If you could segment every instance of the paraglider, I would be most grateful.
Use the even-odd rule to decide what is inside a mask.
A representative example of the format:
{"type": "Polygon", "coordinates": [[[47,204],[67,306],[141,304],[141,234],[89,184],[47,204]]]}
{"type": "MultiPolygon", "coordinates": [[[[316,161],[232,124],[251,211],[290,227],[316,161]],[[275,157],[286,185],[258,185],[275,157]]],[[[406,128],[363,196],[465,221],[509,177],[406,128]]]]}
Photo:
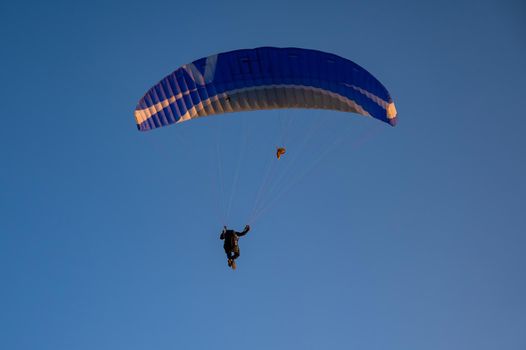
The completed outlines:
{"type": "MultiPolygon", "coordinates": [[[[135,119],[138,130],[145,131],[191,120],[197,118],[234,112],[294,108],[320,109],[349,112],[376,119],[394,126],[397,122],[397,113],[394,102],[386,88],[369,72],[354,62],[333,54],[315,50],[296,48],[259,47],[261,48],[238,50],[216,54],[196,60],[177,69],[151,88],[139,101],[134,112],[135,119]]],[[[235,261],[239,256],[238,238],[246,234],[251,228],[248,224],[242,232],[238,232],[224,228],[220,238],[225,240],[224,248],[228,258],[228,265],[234,269],[236,265],[235,261]]],[[[286,152],[286,148],[281,146],[276,148],[276,156],[279,160],[286,152]]],[[[256,203],[261,196],[259,190],[256,203]]]]}
{"type": "Polygon", "coordinates": [[[239,237],[243,236],[250,231],[250,226],[247,224],[242,232],[238,232],[228,229],[227,229],[226,225],[221,233],[220,239],[225,241],[223,245],[227,258],[228,266],[235,270],[236,268],[236,264],[235,260],[240,256],[239,244],[238,243],[239,237]]]}

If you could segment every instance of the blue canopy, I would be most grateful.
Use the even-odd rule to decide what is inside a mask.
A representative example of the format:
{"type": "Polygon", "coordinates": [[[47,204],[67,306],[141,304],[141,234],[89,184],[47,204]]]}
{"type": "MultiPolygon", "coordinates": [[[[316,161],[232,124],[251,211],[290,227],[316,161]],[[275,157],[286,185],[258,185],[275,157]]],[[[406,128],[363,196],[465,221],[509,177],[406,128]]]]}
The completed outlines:
{"type": "Polygon", "coordinates": [[[144,131],[200,117],[231,112],[285,108],[303,108],[326,109],[357,113],[361,115],[373,117],[394,126],[396,122],[396,108],[388,91],[376,78],[363,68],[351,61],[333,54],[310,49],[262,47],[254,49],[245,49],[216,54],[182,66],[166,77],[148,91],[140,100],[135,110],[135,117],[138,129],[144,131]]]}

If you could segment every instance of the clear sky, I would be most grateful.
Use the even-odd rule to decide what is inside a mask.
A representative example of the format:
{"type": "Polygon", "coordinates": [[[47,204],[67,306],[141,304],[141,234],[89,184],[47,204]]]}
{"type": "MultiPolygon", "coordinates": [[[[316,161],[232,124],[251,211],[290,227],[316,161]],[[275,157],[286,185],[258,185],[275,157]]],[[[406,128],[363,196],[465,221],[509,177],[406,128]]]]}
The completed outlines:
{"type": "Polygon", "coordinates": [[[1,102],[0,155],[0,348],[5,349],[300,349],[502,349],[526,349],[526,224],[525,213],[526,180],[525,151],[526,7],[524,1],[374,1],[134,1],[19,1],[0,2],[0,98],[1,102]],[[141,133],[136,130],[132,110],[148,88],[182,64],[217,52],[260,46],[294,46],[323,50],[349,58],[369,70],[388,87],[397,105],[400,123],[396,128],[355,115],[324,111],[277,111],[232,114],[141,133]],[[269,206],[242,241],[237,272],[228,269],[218,236],[224,221],[238,230],[244,226],[275,144],[281,121],[293,120],[285,157],[278,164],[284,177],[265,193],[269,206]],[[319,119],[323,124],[304,148],[299,141],[319,119]]]}

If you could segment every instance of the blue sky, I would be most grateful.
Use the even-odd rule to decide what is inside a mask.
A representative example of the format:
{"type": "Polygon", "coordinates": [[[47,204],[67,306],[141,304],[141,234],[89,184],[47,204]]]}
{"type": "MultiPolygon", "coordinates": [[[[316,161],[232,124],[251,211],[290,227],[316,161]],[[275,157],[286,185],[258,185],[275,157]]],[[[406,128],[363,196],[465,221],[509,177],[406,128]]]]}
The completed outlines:
{"type": "Polygon", "coordinates": [[[523,213],[526,194],[524,84],[526,77],[526,7],[522,1],[314,1],[263,1],[142,2],[134,1],[24,1],[0,3],[1,81],[0,182],[0,347],[4,349],[225,349],[235,347],[253,349],[525,349],[526,343],[525,217],[523,213]],[[261,46],[295,46],[328,51],[353,60],[377,76],[391,91],[400,116],[396,129],[358,116],[326,111],[253,112],[208,119],[145,133],[136,132],[133,113],[136,103],[149,87],[179,66],[212,53],[261,46]],[[253,230],[242,242],[238,271],[228,270],[218,236],[233,192],[227,223],[239,229],[245,224],[282,120],[293,120],[293,128],[285,141],[289,152],[279,165],[285,177],[265,198],[277,198],[253,225],[253,230]],[[305,134],[321,117],[324,122],[305,147],[299,147],[305,134]],[[222,156],[221,183],[218,179],[217,149],[222,156]],[[222,182],[226,193],[217,195],[222,182]],[[231,185],[238,173],[235,192],[231,185]]]}

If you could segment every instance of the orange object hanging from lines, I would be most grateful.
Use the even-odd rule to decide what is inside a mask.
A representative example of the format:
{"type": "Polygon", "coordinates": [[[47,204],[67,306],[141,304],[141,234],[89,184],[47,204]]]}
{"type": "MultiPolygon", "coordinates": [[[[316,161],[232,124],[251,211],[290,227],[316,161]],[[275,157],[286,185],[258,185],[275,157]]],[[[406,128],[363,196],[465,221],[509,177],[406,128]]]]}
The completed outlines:
{"type": "Polygon", "coordinates": [[[286,153],[286,149],[282,147],[278,147],[276,151],[276,155],[277,159],[280,159],[281,156],[286,153]]]}

